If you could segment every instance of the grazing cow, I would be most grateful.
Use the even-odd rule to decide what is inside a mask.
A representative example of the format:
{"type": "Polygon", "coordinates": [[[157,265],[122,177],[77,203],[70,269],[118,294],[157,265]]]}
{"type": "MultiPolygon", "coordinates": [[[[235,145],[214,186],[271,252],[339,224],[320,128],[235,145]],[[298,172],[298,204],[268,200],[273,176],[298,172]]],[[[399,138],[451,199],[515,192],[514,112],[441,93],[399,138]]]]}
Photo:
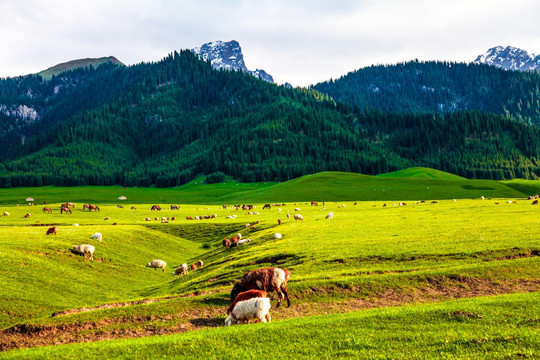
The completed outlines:
{"type": "Polygon", "coordinates": [[[196,265],[195,264],[191,264],[190,268],[191,266],[191,271],[195,271],[196,269],[196,265]]]}
{"type": "Polygon", "coordinates": [[[282,220],[280,219],[278,219],[278,225],[281,225],[282,224],[282,220]]]}
{"type": "Polygon", "coordinates": [[[52,213],[53,212],[51,208],[45,207],[42,209],[42,212],[52,213]]]}
{"type": "Polygon", "coordinates": [[[117,205],[117,208],[119,208],[123,209],[124,207],[121,205],[117,205]]]}
{"type": "Polygon", "coordinates": [[[46,235],[49,235],[54,234],[56,237],[57,233],[57,227],[52,227],[48,229],[46,233],[46,235]]]}
{"type": "Polygon", "coordinates": [[[191,216],[186,216],[186,220],[193,220],[193,217],[191,216]]]}
{"type": "Polygon", "coordinates": [[[316,201],[312,201],[311,204],[311,206],[318,206],[318,203],[316,201]]]}
{"type": "Polygon", "coordinates": [[[222,243],[223,247],[227,247],[231,245],[231,241],[230,240],[226,238],[227,239],[223,239],[222,243]]]}
{"type": "Polygon", "coordinates": [[[204,267],[203,266],[203,261],[202,260],[198,260],[197,262],[197,266],[200,268],[204,267]]]}
{"type": "Polygon", "coordinates": [[[71,214],[72,214],[71,208],[70,210],[69,207],[65,206],[62,206],[61,209],[61,214],[63,214],[65,212],[71,214]]]}
{"type": "Polygon", "coordinates": [[[84,204],[83,207],[83,211],[87,210],[90,211],[90,204],[84,204]]]}
{"type": "Polygon", "coordinates": [[[532,205],[538,205],[539,203],[539,199],[535,199],[532,203],[532,205]]]}
{"type": "Polygon", "coordinates": [[[137,209],[136,206],[132,206],[131,209],[132,210],[136,210],[137,209]]]}
{"type": "Polygon", "coordinates": [[[150,210],[153,211],[161,211],[161,207],[158,205],[153,205],[150,210]]]}
{"type": "Polygon", "coordinates": [[[177,205],[171,205],[170,208],[172,210],[179,210],[179,206],[177,205]]]}
{"type": "Polygon", "coordinates": [[[263,206],[263,210],[266,209],[271,209],[271,205],[270,204],[266,204],[263,206]]]}
{"type": "Polygon", "coordinates": [[[234,301],[237,295],[245,291],[253,289],[267,291],[267,292],[274,291],[278,292],[278,303],[276,308],[280,306],[281,301],[284,297],[287,301],[289,307],[290,305],[290,301],[288,296],[286,284],[290,277],[290,271],[279,268],[264,268],[256,270],[250,271],[243,276],[233,287],[231,294],[231,301],[234,301]]]}
{"type": "Polygon", "coordinates": [[[28,218],[32,215],[30,213],[26,213],[24,216],[24,218],[28,218]]]}
{"type": "Polygon", "coordinates": [[[302,215],[300,214],[294,214],[294,218],[295,220],[299,220],[303,221],[304,219],[302,215]]]}
{"type": "Polygon", "coordinates": [[[100,208],[96,205],[90,205],[89,211],[96,211],[100,212],[100,208]]]}

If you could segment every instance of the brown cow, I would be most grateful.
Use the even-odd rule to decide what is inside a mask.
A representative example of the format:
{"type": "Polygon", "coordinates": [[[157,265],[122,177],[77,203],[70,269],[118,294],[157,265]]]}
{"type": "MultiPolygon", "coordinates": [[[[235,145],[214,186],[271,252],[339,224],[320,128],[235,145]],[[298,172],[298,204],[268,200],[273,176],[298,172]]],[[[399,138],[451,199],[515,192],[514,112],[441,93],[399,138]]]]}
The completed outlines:
{"type": "Polygon", "coordinates": [[[57,227],[52,227],[48,229],[46,233],[46,235],[49,235],[54,234],[56,237],[57,233],[57,227]]]}
{"type": "Polygon", "coordinates": [[[42,212],[52,213],[53,212],[51,208],[45,207],[42,209],[42,212]]]}
{"type": "Polygon", "coordinates": [[[226,238],[227,239],[223,239],[222,244],[225,247],[227,247],[231,245],[231,241],[230,240],[226,238]]]}
{"type": "Polygon", "coordinates": [[[538,205],[539,203],[539,199],[537,199],[533,201],[532,204],[533,205],[538,205]]]}
{"type": "Polygon", "coordinates": [[[194,271],[196,270],[196,265],[195,264],[191,264],[191,270],[194,271]]]}

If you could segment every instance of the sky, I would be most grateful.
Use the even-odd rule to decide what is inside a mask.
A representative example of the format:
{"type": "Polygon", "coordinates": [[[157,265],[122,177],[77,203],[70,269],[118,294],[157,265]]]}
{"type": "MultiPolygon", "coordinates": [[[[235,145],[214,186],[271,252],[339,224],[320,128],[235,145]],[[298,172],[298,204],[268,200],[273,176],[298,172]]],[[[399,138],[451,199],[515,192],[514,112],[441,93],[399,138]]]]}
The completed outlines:
{"type": "Polygon", "coordinates": [[[240,43],[246,65],[250,70],[263,69],[279,84],[288,82],[294,86],[306,86],[342,76],[354,70],[375,64],[392,64],[414,59],[470,62],[493,46],[515,46],[534,54],[540,54],[540,1],[532,0],[406,0],[180,0],[0,0],[0,78],[35,73],[60,63],[75,59],[114,56],[127,65],[159,60],[176,50],[194,48],[207,42],[236,40],[240,43]]]}

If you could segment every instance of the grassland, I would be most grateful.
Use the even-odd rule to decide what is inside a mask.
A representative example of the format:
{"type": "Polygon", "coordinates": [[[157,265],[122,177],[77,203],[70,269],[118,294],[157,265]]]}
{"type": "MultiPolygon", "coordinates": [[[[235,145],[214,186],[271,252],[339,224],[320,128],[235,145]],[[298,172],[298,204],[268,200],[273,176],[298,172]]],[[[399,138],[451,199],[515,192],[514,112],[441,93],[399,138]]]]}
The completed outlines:
{"type": "MultiPolygon", "coordinates": [[[[445,200],[446,188],[438,183],[470,181],[442,179],[412,179],[411,188],[420,190],[422,182],[429,182],[435,202],[411,202],[399,207],[408,191],[392,181],[395,201],[328,201],[315,207],[302,199],[262,211],[265,201],[255,202],[257,215],[229,208],[234,199],[233,188],[240,188],[237,199],[267,199],[279,193],[276,202],[298,193],[300,198],[310,196],[306,188],[325,189],[325,195],[310,198],[317,200],[327,199],[345,183],[353,184],[353,177],[326,173],[281,184],[218,184],[205,189],[201,184],[190,184],[192,201],[206,194],[210,200],[203,205],[182,201],[181,189],[150,189],[92,188],[93,193],[86,193],[83,188],[12,189],[0,191],[0,213],[7,211],[10,215],[0,217],[0,286],[3,300],[0,306],[0,358],[156,358],[258,358],[262,357],[289,358],[293,352],[303,358],[499,358],[518,357],[533,358],[540,353],[539,331],[540,243],[537,233],[540,208],[531,205],[522,192],[536,189],[534,182],[501,184],[493,192],[520,194],[517,201],[508,203],[506,199],[478,199],[479,189],[463,190],[471,199],[445,200]],[[272,310],[273,323],[222,328],[231,285],[248,270],[278,265],[293,272],[288,286],[293,306],[272,310]],[[65,191],[82,191],[78,198],[99,205],[101,212],[85,212],[77,201],[72,215],[60,214],[58,199],[74,201],[75,193],[65,191]],[[201,258],[206,266],[177,279],[170,274],[180,263],[192,263],[201,258]],[[88,242],[96,247],[94,262],[70,252],[73,245],[88,242]],[[222,248],[221,240],[239,232],[253,241],[237,248],[222,248]],[[29,206],[19,200],[29,196],[47,200],[54,214],[42,213],[43,205],[29,206]],[[147,262],[158,257],[169,263],[166,273],[144,267],[147,262]],[[297,206],[302,210],[304,222],[286,218],[297,206]],[[186,220],[186,216],[217,214],[217,218],[197,221],[186,220]],[[45,235],[48,225],[58,226],[58,236],[45,235]],[[104,234],[102,243],[89,238],[96,230],[104,234]],[[157,212],[148,210],[152,204],[160,204],[164,210],[157,212]],[[94,343],[46,347],[41,346],[85,342],[94,343]],[[180,204],[180,211],[169,210],[169,204],[180,204]],[[324,219],[329,210],[336,214],[333,220],[324,219]],[[284,234],[282,239],[271,238],[276,231],[284,234]],[[120,194],[129,197],[124,201],[115,200],[120,194]],[[169,222],[154,221],[168,216],[169,222]],[[217,204],[229,204],[228,210],[217,204]]],[[[369,193],[370,186],[386,179],[354,177],[361,180],[350,193],[369,193]]],[[[393,178],[405,182],[407,176],[393,178]]]]}
{"type": "Polygon", "coordinates": [[[222,183],[209,185],[204,183],[204,178],[200,178],[180,187],[172,188],[127,188],[118,186],[108,187],[91,186],[75,187],[47,187],[0,189],[0,206],[5,205],[24,204],[27,197],[34,198],[36,204],[72,201],[80,203],[120,204],[118,197],[126,195],[128,204],[176,203],[189,204],[203,204],[289,202],[305,202],[314,200],[337,201],[409,201],[439,199],[477,199],[482,196],[496,198],[525,198],[531,195],[540,193],[540,181],[515,180],[511,181],[471,180],[440,171],[424,168],[413,168],[378,176],[369,176],[352,173],[326,172],[310,175],[282,183],[243,183],[230,180],[222,183]]]}

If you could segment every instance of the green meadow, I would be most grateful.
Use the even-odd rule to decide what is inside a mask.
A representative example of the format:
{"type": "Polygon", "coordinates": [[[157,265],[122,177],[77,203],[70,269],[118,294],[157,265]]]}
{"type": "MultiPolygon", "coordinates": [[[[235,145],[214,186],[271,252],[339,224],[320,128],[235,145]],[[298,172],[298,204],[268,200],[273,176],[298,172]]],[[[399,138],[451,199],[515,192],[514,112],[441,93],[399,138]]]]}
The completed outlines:
{"type": "MultiPolygon", "coordinates": [[[[539,356],[540,222],[540,208],[525,198],[540,191],[540,184],[533,181],[494,182],[469,180],[428,169],[417,168],[376,177],[331,172],[307,176],[284,183],[246,184],[229,181],[221,184],[203,185],[202,180],[174,189],[103,187],[0,189],[0,216],[0,358],[290,358],[292,354],[304,358],[534,358],[539,356]],[[249,270],[278,266],[292,271],[288,287],[292,305],[271,309],[272,323],[223,327],[231,286],[249,270]],[[181,277],[171,276],[177,265],[204,260],[204,266],[181,277]],[[94,261],[71,252],[72,246],[85,243],[95,245],[94,261]],[[221,241],[238,233],[252,242],[233,248],[224,248],[221,241]],[[144,266],[153,259],[162,259],[168,264],[165,272],[144,266]],[[73,214],[59,214],[60,203],[74,201],[73,214]],[[232,209],[231,204],[255,204],[253,211],[232,209]],[[100,212],[83,211],[84,203],[99,204],[100,212]],[[215,219],[187,220],[187,215],[192,217],[216,214],[215,219]],[[57,235],[45,235],[49,226],[58,226],[57,235]],[[292,220],[298,207],[305,221],[292,220]],[[101,242],[90,238],[96,231],[104,235],[101,242]],[[44,205],[53,209],[53,214],[41,212],[44,205]],[[163,211],[150,211],[153,204],[159,204],[163,211]],[[35,199],[32,207],[25,200],[29,195],[35,199]],[[179,204],[180,210],[170,210],[170,204],[179,204]],[[273,233],[282,233],[283,239],[273,239],[273,233]],[[325,219],[330,210],[335,218],[325,219]],[[263,210],[267,202],[274,206],[263,210]]],[[[276,305],[277,294],[271,292],[272,305],[276,305]]]]}

